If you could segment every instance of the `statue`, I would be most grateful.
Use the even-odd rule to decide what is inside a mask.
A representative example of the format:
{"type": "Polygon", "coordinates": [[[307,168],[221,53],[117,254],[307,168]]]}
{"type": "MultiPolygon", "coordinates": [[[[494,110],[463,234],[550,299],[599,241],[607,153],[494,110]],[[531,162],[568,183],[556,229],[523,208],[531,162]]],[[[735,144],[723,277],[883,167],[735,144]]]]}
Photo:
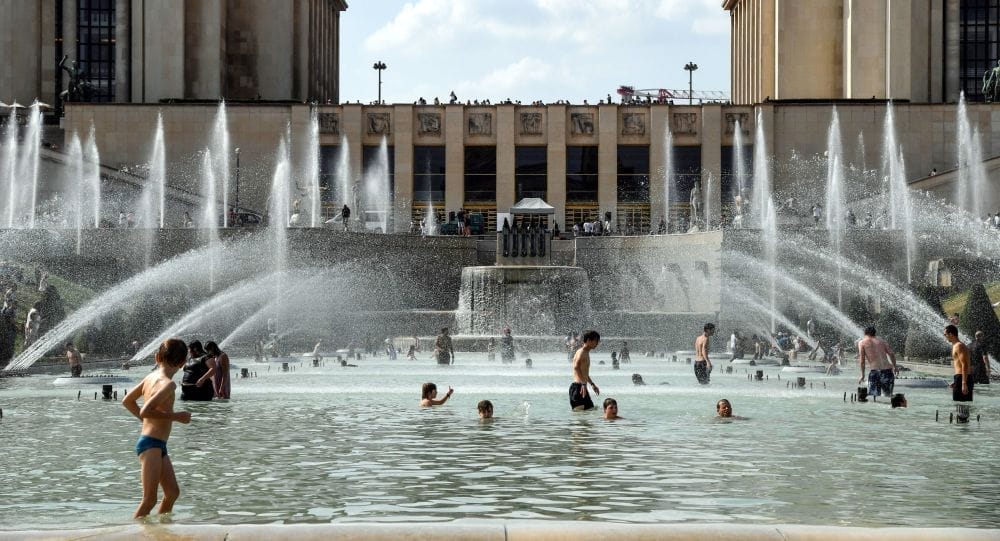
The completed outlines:
{"type": "Polygon", "coordinates": [[[1000,60],[997,61],[997,66],[984,72],[982,91],[987,102],[1000,102],[1000,60]]]}
{"type": "Polygon", "coordinates": [[[77,61],[71,61],[67,67],[68,55],[64,55],[57,66],[68,73],[69,77],[69,83],[68,88],[60,93],[60,99],[64,102],[68,101],[72,102],[81,101],[86,101],[92,93],[93,89],[92,85],[88,82],[81,79],[81,71],[77,66],[77,61]]]}
{"type": "Polygon", "coordinates": [[[690,223],[692,227],[699,223],[699,218],[701,202],[701,195],[700,181],[696,180],[690,194],[690,223]]]}
{"type": "Polygon", "coordinates": [[[734,195],[734,209],[733,226],[738,229],[742,229],[743,225],[743,198],[741,194],[734,195]]]}

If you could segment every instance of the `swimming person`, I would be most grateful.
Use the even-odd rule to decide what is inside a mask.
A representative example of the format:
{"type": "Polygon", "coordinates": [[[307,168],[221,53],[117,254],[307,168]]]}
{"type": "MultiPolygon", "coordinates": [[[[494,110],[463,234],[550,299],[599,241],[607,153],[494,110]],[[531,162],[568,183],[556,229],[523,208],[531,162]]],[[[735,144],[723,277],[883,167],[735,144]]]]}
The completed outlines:
{"type": "Polygon", "coordinates": [[[858,381],[859,385],[864,381],[866,360],[869,368],[868,379],[868,395],[875,397],[883,395],[891,396],[893,391],[895,374],[898,370],[894,353],[887,343],[876,336],[876,330],[874,326],[869,326],[864,331],[865,336],[858,342],[859,364],[861,374],[858,381]]]}
{"type": "Polygon", "coordinates": [[[603,404],[603,408],[604,414],[603,416],[605,420],[613,420],[624,419],[618,415],[618,406],[617,401],[613,398],[608,397],[604,400],[603,404]]]}
{"type": "Polygon", "coordinates": [[[908,404],[904,394],[894,394],[890,400],[891,407],[894,409],[899,408],[907,408],[908,404]]]}
{"type": "Polygon", "coordinates": [[[488,400],[482,400],[477,404],[477,408],[479,416],[481,420],[489,419],[493,419],[493,404],[488,400]]]}
{"type": "Polygon", "coordinates": [[[436,384],[430,382],[422,384],[422,398],[420,404],[421,407],[425,407],[441,405],[445,404],[453,393],[453,389],[449,387],[447,392],[441,400],[436,399],[437,395],[437,389],[436,384]]]}
{"type": "Polygon", "coordinates": [[[596,395],[600,394],[599,388],[592,380],[589,375],[590,361],[590,351],[596,348],[600,342],[600,334],[594,330],[588,330],[583,335],[583,345],[579,348],[574,356],[572,365],[574,382],[569,386],[569,397],[571,408],[575,411],[594,409],[595,405],[588,394],[587,384],[591,386],[596,395]]]}
{"type": "Polygon", "coordinates": [[[190,423],[191,416],[190,412],[173,412],[176,384],[171,379],[185,363],[186,349],[184,342],[176,338],[164,340],[155,356],[155,361],[158,369],[145,377],[142,382],[127,393],[123,400],[123,405],[129,412],[142,421],[141,435],[136,444],[136,452],[139,458],[141,467],[142,498],[134,514],[134,519],[147,516],[156,503],[159,485],[163,490],[163,496],[158,513],[170,513],[180,491],[166,445],[174,421],[184,424],[190,423]],[[143,407],[139,407],[137,400],[143,398],[143,407]]]}
{"type": "Polygon", "coordinates": [[[730,402],[726,399],[720,399],[717,403],[717,416],[721,418],[732,418],[732,407],[730,402]]]}
{"type": "Polygon", "coordinates": [[[695,344],[696,359],[693,366],[696,377],[699,383],[703,385],[710,383],[710,374],[712,370],[712,364],[709,358],[710,341],[710,337],[714,335],[715,327],[714,323],[706,323],[703,328],[703,334],[697,337],[695,344]]]}
{"type": "Polygon", "coordinates": [[[971,376],[970,355],[969,349],[960,339],[958,335],[958,330],[955,325],[947,325],[944,332],[947,341],[952,344],[952,354],[954,374],[953,382],[950,386],[953,394],[953,400],[959,402],[971,402],[973,399],[973,393],[974,383],[971,376]]]}

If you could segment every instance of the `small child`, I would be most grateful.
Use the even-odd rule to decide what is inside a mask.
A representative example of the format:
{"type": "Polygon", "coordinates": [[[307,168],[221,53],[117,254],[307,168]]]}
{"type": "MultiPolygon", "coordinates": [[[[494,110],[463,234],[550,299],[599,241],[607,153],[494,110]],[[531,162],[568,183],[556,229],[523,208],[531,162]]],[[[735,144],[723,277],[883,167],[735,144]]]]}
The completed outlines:
{"type": "Polygon", "coordinates": [[[605,399],[603,403],[604,419],[609,420],[613,420],[624,419],[618,415],[618,408],[617,401],[611,397],[605,399]]]}
{"type": "Polygon", "coordinates": [[[136,450],[141,466],[142,498],[133,518],[141,518],[148,515],[156,503],[158,486],[163,487],[163,496],[158,513],[170,513],[179,495],[179,489],[172,464],[167,452],[166,444],[174,421],[186,424],[190,422],[191,412],[173,412],[177,384],[171,378],[184,366],[187,355],[187,347],[181,339],[171,338],[163,342],[155,356],[158,369],[146,376],[141,383],[129,391],[123,399],[123,406],[142,422],[141,435],[136,444],[136,450]],[[136,401],[142,396],[144,405],[140,408],[136,401]]]}
{"type": "Polygon", "coordinates": [[[477,405],[477,409],[481,420],[489,419],[493,419],[493,404],[488,400],[481,400],[477,405]]]}
{"type": "Polygon", "coordinates": [[[443,399],[436,399],[437,393],[437,389],[436,384],[430,382],[422,384],[422,399],[420,403],[421,407],[425,407],[441,405],[445,404],[453,393],[453,389],[449,386],[448,390],[443,399]]]}

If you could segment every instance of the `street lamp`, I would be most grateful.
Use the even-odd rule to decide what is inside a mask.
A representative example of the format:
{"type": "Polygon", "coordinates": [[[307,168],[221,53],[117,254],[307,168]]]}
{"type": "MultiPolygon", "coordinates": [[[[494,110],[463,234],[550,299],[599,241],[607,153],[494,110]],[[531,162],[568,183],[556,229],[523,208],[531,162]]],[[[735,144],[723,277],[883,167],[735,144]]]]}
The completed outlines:
{"type": "Polygon", "coordinates": [[[387,65],[382,61],[378,61],[373,65],[373,69],[378,70],[378,104],[382,105],[381,95],[382,85],[381,74],[383,70],[387,69],[387,65]]]}
{"type": "Polygon", "coordinates": [[[689,105],[693,104],[693,72],[698,69],[698,65],[692,62],[688,62],[683,69],[689,72],[689,105]]]}
{"type": "Polygon", "coordinates": [[[240,170],[240,154],[241,152],[239,146],[234,150],[236,157],[236,164],[235,187],[235,199],[234,203],[235,209],[235,224],[231,224],[232,228],[239,225],[239,192],[240,170]]]}

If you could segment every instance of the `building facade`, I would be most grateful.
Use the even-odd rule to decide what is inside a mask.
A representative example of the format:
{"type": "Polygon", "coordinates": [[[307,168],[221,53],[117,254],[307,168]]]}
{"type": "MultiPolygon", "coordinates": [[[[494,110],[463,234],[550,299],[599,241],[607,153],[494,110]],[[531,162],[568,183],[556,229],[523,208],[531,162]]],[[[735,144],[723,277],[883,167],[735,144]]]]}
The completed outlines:
{"type": "Polygon", "coordinates": [[[1000,0],[725,0],[722,5],[731,15],[731,93],[734,104],[754,104],[769,100],[834,99],[906,100],[916,103],[955,103],[963,90],[970,101],[983,101],[983,76],[1000,58],[1000,0]]]}
{"type": "Polygon", "coordinates": [[[0,100],[29,104],[36,98],[48,104],[58,105],[60,93],[68,88],[71,75],[57,66],[64,56],[76,64],[80,79],[89,85],[80,102],[152,103],[174,99],[285,100],[339,102],[339,17],[347,7],[345,0],[59,0],[0,0],[0,100]]]}

